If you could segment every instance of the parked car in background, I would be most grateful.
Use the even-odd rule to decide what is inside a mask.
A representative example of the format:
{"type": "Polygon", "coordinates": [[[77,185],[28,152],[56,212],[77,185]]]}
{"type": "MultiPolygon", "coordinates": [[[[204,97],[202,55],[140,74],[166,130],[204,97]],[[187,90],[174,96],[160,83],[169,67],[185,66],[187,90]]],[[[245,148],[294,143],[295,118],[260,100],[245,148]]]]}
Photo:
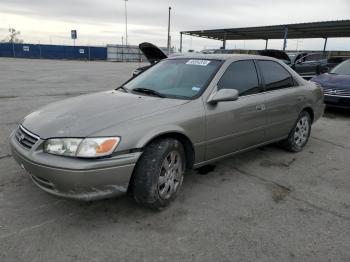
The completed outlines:
{"type": "Polygon", "coordinates": [[[205,49],[201,51],[198,53],[207,54],[231,54],[235,53],[235,50],[233,49],[205,49]]]}
{"type": "Polygon", "coordinates": [[[200,53],[205,54],[213,54],[218,50],[216,49],[203,49],[205,50],[201,50],[200,53]]]}
{"type": "Polygon", "coordinates": [[[133,77],[134,77],[146,70],[158,62],[168,57],[167,56],[161,49],[160,49],[156,46],[148,42],[144,42],[140,44],[139,43],[139,48],[150,64],[142,67],[137,68],[133,73],[133,77]]]}
{"type": "MultiPolygon", "coordinates": [[[[328,63],[326,57],[321,53],[309,53],[305,52],[291,53],[287,53],[281,50],[269,49],[261,50],[255,51],[253,52],[259,55],[276,58],[288,65],[304,78],[306,79],[310,79],[314,76],[328,71],[328,63]]],[[[166,54],[156,46],[150,43],[146,42],[141,44],[138,46],[150,63],[150,65],[138,68],[133,72],[133,77],[141,73],[163,59],[167,58],[166,54]]],[[[206,54],[233,54],[235,50],[231,49],[205,49],[199,53],[206,54]]],[[[183,55],[181,54],[174,54],[170,56],[183,55]]]]}
{"type": "MultiPolygon", "coordinates": [[[[135,77],[141,73],[145,71],[160,61],[167,58],[168,56],[159,48],[151,43],[147,42],[142,42],[144,43],[139,44],[139,48],[149,63],[148,65],[141,67],[137,68],[133,73],[133,77],[135,77]]],[[[170,57],[174,57],[184,55],[181,53],[174,53],[169,56],[170,57]]]]}
{"type": "Polygon", "coordinates": [[[313,54],[309,54],[302,56],[301,56],[291,64],[291,67],[299,74],[305,78],[311,78],[315,75],[318,75],[323,73],[328,72],[327,59],[325,55],[321,53],[311,53],[313,54]]]}
{"type": "Polygon", "coordinates": [[[323,74],[315,77],[310,80],[319,83],[322,87],[324,91],[324,97],[326,105],[332,107],[350,108],[350,58],[335,67],[328,73],[323,74]]]}
{"type": "Polygon", "coordinates": [[[291,64],[293,64],[302,57],[303,57],[309,54],[310,53],[304,52],[287,52],[287,54],[289,57],[291,61],[291,64]]]}
{"type": "Polygon", "coordinates": [[[214,54],[234,54],[235,50],[233,49],[219,49],[215,51],[214,54]]]}
{"type": "Polygon", "coordinates": [[[151,208],[160,209],[166,207],[177,195],[181,187],[186,169],[197,168],[234,154],[274,142],[280,142],[288,150],[294,152],[301,151],[308,141],[312,124],[323,115],[324,108],[322,91],[319,85],[303,79],[289,67],[280,61],[269,57],[246,55],[221,55],[189,54],[184,56],[163,59],[145,71],[116,89],[72,98],[48,105],[27,116],[10,136],[10,145],[13,156],[22,168],[28,171],[35,185],[47,192],[58,196],[82,200],[91,200],[105,198],[131,192],[137,202],[151,208]]]}
{"type": "Polygon", "coordinates": [[[258,55],[272,57],[280,60],[284,62],[285,64],[290,65],[291,65],[291,61],[289,56],[284,51],[272,49],[266,49],[262,50],[259,50],[257,51],[258,55]]]}
{"type": "Polygon", "coordinates": [[[333,68],[342,62],[346,60],[350,59],[350,57],[348,56],[334,56],[329,58],[328,57],[327,64],[328,68],[331,69],[333,68]]]}

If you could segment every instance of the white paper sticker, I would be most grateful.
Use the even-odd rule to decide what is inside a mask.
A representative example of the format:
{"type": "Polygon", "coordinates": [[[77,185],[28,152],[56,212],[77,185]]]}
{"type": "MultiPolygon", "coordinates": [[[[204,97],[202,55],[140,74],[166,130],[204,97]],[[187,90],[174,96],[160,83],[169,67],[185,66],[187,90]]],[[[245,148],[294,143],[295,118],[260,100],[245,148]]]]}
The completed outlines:
{"type": "Polygon", "coordinates": [[[190,61],[186,62],[186,64],[191,65],[207,66],[210,62],[209,60],[188,60],[190,61]]]}
{"type": "Polygon", "coordinates": [[[194,86],[193,88],[192,86],[192,90],[198,92],[200,89],[200,87],[198,87],[194,86]]]}

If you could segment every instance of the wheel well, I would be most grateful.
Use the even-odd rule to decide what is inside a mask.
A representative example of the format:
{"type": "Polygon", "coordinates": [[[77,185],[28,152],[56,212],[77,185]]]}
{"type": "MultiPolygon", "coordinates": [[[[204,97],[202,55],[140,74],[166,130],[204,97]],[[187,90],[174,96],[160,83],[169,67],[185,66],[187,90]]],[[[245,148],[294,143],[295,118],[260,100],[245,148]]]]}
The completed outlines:
{"type": "Polygon", "coordinates": [[[145,147],[156,140],[164,138],[172,138],[177,140],[180,141],[184,148],[186,160],[186,167],[187,169],[191,169],[193,166],[194,165],[195,153],[193,145],[190,139],[185,135],[180,133],[175,132],[172,132],[168,133],[162,134],[151,139],[145,146],[145,147]]]}
{"type": "Polygon", "coordinates": [[[312,108],[311,107],[307,107],[302,110],[305,111],[309,113],[311,118],[311,123],[313,123],[314,119],[314,113],[312,108]]]}

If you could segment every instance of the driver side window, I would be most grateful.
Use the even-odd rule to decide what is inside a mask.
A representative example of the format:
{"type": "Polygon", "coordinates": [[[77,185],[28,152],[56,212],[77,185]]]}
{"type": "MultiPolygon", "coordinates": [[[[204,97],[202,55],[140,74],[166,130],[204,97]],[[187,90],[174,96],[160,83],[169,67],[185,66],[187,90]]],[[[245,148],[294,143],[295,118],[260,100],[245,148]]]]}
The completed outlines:
{"type": "Polygon", "coordinates": [[[251,60],[240,61],[234,62],[228,67],[218,83],[218,90],[223,89],[234,89],[238,90],[240,96],[247,95],[255,94],[260,92],[259,83],[257,73],[254,62],[251,60]]]}

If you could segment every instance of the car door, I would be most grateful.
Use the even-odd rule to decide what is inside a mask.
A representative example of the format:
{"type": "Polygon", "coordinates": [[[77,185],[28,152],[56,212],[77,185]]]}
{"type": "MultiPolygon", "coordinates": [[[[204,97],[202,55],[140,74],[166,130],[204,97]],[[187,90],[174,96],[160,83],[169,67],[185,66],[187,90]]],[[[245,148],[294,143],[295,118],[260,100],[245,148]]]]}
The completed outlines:
{"type": "Polygon", "coordinates": [[[262,91],[255,64],[253,60],[242,60],[234,62],[228,66],[225,72],[220,79],[214,92],[220,89],[236,89],[240,92],[238,99],[234,101],[219,102],[216,104],[210,104],[205,101],[207,142],[206,149],[206,160],[217,158],[255,145],[264,142],[264,131],[267,120],[265,110],[265,97],[262,91]]]}
{"type": "Polygon", "coordinates": [[[295,66],[296,70],[299,74],[306,75],[314,75],[316,72],[317,65],[318,67],[320,63],[320,54],[309,54],[311,55],[307,55],[298,60],[295,66]]]}
{"type": "Polygon", "coordinates": [[[264,91],[266,98],[266,108],[267,120],[266,139],[270,141],[282,138],[288,135],[288,134],[295,122],[299,114],[298,109],[304,98],[299,93],[297,89],[298,85],[296,81],[294,81],[293,77],[285,67],[276,61],[259,60],[257,63],[263,81],[264,91]]]}

